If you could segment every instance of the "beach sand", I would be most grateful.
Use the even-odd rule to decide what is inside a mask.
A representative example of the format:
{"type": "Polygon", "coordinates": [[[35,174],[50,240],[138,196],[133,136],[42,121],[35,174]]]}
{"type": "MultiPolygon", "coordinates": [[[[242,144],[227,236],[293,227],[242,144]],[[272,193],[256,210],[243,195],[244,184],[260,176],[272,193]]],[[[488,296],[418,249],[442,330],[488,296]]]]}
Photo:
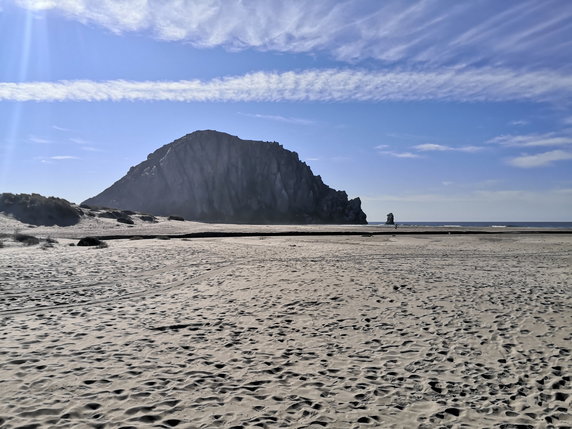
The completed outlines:
{"type": "Polygon", "coordinates": [[[543,428],[571,426],[572,236],[535,234],[350,236],[111,240],[107,248],[75,247],[77,231],[60,228],[30,230],[58,238],[53,247],[6,245],[0,252],[0,428],[33,427],[84,428],[155,427],[204,428],[408,428],[463,427],[543,428]]]}

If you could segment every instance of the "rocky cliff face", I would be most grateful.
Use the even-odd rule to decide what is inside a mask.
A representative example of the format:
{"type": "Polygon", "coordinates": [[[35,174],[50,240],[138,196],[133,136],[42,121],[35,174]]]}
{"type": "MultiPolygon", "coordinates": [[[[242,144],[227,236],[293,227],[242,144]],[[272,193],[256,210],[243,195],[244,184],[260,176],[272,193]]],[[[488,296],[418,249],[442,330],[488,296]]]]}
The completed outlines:
{"type": "Polygon", "coordinates": [[[85,201],[84,204],[111,207],[146,212],[158,215],[180,215],[186,219],[210,222],[241,223],[367,223],[359,198],[348,200],[346,192],[333,190],[324,184],[319,176],[314,176],[309,167],[299,160],[297,153],[286,150],[277,143],[243,140],[225,133],[214,131],[196,131],[160,148],[148,156],[147,160],[132,168],[125,176],[98,195],[85,201]]]}

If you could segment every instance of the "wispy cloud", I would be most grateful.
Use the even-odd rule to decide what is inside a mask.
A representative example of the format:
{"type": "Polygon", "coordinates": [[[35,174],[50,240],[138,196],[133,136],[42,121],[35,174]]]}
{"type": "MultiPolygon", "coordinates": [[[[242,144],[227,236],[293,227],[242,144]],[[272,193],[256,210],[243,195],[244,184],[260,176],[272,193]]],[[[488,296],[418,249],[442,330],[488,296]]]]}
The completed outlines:
{"type": "Polygon", "coordinates": [[[55,155],[53,156],[49,156],[45,157],[41,156],[33,158],[43,164],[52,164],[55,162],[71,160],[76,160],[80,159],[79,157],[70,155],[55,155]]]}
{"type": "Polygon", "coordinates": [[[103,150],[96,147],[90,146],[82,146],[81,149],[85,151],[92,152],[102,152],[103,150]]]}
{"type": "Polygon", "coordinates": [[[559,133],[551,132],[550,133],[540,134],[516,135],[501,135],[489,140],[488,143],[493,143],[506,146],[521,147],[531,147],[554,146],[564,146],[572,144],[572,135],[567,135],[559,133]]]}
{"type": "Polygon", "coordinates": [[[422,157],[418,154],[410,152],[400,152],[390,151],[380,150],[377,152],[381,155],[393,157],[398,158],[419,158],[422,157]]]}
{"type": "Polygon", "coordinates": [[[448,146],[437,144],[432,144],[426,143],[428,144],[422,144],[414,146],[415,149],[421,151],[447,151],[452,150],[452,148],[448,146]]]}
{"type": "Polygon", "coordinates": [[[87,0],[11,0],[22,7],[37,10],[52,9],[74,20],[100,25],[116,33],[141,32],[162,40],[183,41],[195,47],[208,48],[221,46],[230,50],[255,49],[265,51],[294,52],[327,52],[338,60],[351,61],[372,58],[387,62],[407,61],[420,63],[443,64],[471,64],[487,62],[503,65],[520,66],[533,64],[540,68],[559,60],[560,67],[568,67],[572,58],[569,41],[572,21],[569,2],[555,0],[507,2],[488,0],[476,2],[452,2],[445,0],[425,0],[413,3],[401,2],[318,0],[285,1],[281,0],[254,0],[247,2],[223,0],[184,1],[176,0],[153,1],[137,0],[124,0],[120,2],[87,0]]]}
{"type": "Polygon", "coordinates": [[[464,152],[471,153],[478,152],[482,150],[484,150],[484,148],[479,146],[474,146],[470,145],[472,146],[464,146],[456,148],[454,148],[454,150],[464,152]]]}
{"type": "Polygon", "coordinates": [[[53,143],[52,140],[47,139],[42,137],[39,137],[34,135],[30,135],[28,138],[28,140],[34,143],[41,144],[48,144],[53,143]]]}
{"type": "Polygon", "coordinates": [[[50,156],[49,159],[54,160],[67,160],[78,159],[80,158],[76,156],[66,155],[56,155],[54,156],[50,156]]]}
{"type": "Polygon", "coordinates": [[[85,145],[89,143],[89,142],[83,139],[79,138],[72,137],[74,138],[69,138],[69,141],[75,144],[81,145],[85,145]]]}
{"type": "Polygon", "coordinates": [[[516,126],[523,126],[528,124],[528,121],[522,120],[514,120],[509,122],[509,125],[516,126]]]}
{"type": "Polygon", "coordinates": [[[532,168],[549,166],[558,161],[571,160],[572,158],[572,151],[556,150],[552,151],[530,155],[523,155],[509,160],[508,163],[513,166],[523,168],[532,168]]]}
{"type": "Polygon", "coordinates": [[[132,101],[145,100],[190,102],[213,101],[253,101],[268,102],[291,101],[323,101],[332,102],[365,101],[373,102],[430,100],[472,102],[483,101],[496,102],[513,100],[522,101],[552,101],[570,99],[572,95],[572,75],[544,72],[517,73],[509,70],[484,68],[469,70],[450,69],[428,72],[400,71],[377,72],[343,69],[310,70],[299,72],[259,72],[238,76],[218,78],[206,81],[197,80],[183,81],[127,81],[123,80],[101,81],[82,80],[49,82],[0,83],[0,100],[21,101],[132,101]]]}
{"type": "Polygon", "coordinates": [[[440,152],[447,151],[458,151],[472,153],[477,152],[482,150],[484,148],[477,146],[469,146],[455,147],[437,144],[427,143],[426,144],[422,144],[414,146],[413,148],[419,151],[425,152],[428,151],[436,151],[440,152]]]}
{"type": "Polygon", "coordinates": [[[282,115],[269,115],[253,113],[245,113],[239,112],[240,115],[260,119],[269,120],[281,122],[298,125],[313,125],[317,122],[310,120],[301,118],[281,116],[282,115]]]}
{"type": "Polygon", "coordinates": [[[56,125],[52,125],[52,128],[55,130],[62,132],[67,132],[71,131],[70,129],[63,127],[61,127],[56,125]]]}
{"type": "Polygon", "coordinates": [[[96,147],[88,141],[84,139],[75,137],[71,137],[73,138],[69,138],[69,141],[74,144],[79,145],[79,146],[83,151],[92,152],[103,152],[103,150],[96,147]]]}

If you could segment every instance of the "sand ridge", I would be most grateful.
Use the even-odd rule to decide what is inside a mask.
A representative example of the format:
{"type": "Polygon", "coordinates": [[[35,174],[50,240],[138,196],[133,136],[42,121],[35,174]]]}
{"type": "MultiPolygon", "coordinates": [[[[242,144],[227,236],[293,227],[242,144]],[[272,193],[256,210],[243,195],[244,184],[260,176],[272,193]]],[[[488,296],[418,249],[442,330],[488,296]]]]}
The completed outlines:
{"type": "Polygon", "coordinates": [[[570,340],[572,241],[568,236],[498,236],[260,237],[181,240],[117,240],[104,249],[69,247],[65,238],[52,249],[8,247],[0,250],[2,293],[0,301],[0,426],[5,427],[107,427],[262,428],[461,427],[570,427],[570,340]]]}

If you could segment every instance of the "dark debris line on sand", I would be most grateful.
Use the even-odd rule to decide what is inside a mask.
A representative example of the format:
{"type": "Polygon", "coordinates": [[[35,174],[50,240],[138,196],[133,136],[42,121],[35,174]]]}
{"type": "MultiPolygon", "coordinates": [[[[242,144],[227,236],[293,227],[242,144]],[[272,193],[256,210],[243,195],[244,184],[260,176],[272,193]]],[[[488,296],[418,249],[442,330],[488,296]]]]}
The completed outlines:
{"type": "Polygon", "coordinates": [[[529,230],[506,230],[501,231],[481,230],[449,230],[417,230],[365,231],[288,231],[266,232],[225,232],[211,231],[180,234],[162,234],[144,235],[140,234],[126,235],[106,235],[96,236],[101,240],[108,240],[131,239],[135,237],[139,239],[182,238],[221,238],[244,237],[301,237],[324,236],[387,236],[410,235],[498,235],[555,234],[572,234],[572,228],[570,229],[553,229],[543,230],[539,229],[529,230]]]}

